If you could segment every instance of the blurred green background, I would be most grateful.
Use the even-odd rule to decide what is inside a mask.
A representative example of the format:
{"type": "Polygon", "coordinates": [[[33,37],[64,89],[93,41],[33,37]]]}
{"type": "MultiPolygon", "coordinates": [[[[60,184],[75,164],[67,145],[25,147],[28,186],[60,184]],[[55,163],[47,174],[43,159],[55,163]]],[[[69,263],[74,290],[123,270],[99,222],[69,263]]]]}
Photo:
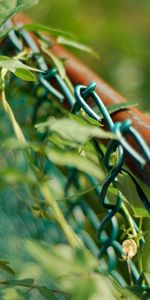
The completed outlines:
{"type": "Polygon", "coordinates": [[[135,100],[139,102],[141,107],[145,110],[150,111],[150,103],[149,99],[150,91],[150,19],[150,0],[128,0],[124,1],[118,0],[58,0],[41,0],[39,5],[31,10],[28,14],[35,21],[68,31],[73,33],[78,37],[79,41],[89,45],[95,49],[100,55],[100,60],[98,61],[87,54],[78,51],[77,55],[121,93],[129,100],[135,100]]]}

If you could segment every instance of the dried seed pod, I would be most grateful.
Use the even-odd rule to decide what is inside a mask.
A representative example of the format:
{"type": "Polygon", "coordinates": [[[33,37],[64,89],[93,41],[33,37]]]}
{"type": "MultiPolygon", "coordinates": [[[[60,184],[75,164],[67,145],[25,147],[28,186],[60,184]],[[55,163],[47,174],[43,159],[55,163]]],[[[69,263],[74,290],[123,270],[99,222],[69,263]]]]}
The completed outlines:
{"type": "Polygon", "coordinates": [[[137,254],[137,250],[138,248],[136,242],[132,239],[127,239],[129,240],[124,240],[122,244],[122,248],[127,258],[131,258],[135,256],[137,254]]]}

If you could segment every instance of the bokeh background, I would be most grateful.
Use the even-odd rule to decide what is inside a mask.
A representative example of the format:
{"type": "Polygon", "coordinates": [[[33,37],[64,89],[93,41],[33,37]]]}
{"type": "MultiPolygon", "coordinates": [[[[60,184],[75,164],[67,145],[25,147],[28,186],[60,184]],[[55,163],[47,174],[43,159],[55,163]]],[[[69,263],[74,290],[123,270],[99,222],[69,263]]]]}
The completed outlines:
{"type": "Polygon", "coordinates": [[[87,54],[78,51],[77,55],[129,100],[135,100],[140,103],[140,107],[146,111],[150,111],[150,29],[150,0],[125,0],[127,1],[116,0],[41,0],[39,5],[31,10],[28,14],[34,21],[49,25],[52,27],[63,29],[76,35],[80,41],[94,48],[100,55],[100,60],[98,61],[87,54]]]}

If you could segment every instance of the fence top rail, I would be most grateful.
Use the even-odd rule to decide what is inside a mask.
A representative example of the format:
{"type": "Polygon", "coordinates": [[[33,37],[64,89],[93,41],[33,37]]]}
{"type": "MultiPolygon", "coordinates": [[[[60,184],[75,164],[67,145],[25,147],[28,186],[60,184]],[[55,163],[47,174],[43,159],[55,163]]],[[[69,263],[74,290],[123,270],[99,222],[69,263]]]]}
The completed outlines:
{"type": "MultiPolygon", "coordinates": [[[[60,45],[57,44],[50,49],[60,58],[66,57],[67,59],[65,66],[66,66],[66,70],[67,74],[74,86],[77,84],[79,84],[87,86],[93,80],[96,84],[96,91],[106,106],[109,105],[121,103],[127,101],[127,100],[106,83],[101,77],[96,74],[88,67],[76,57],[71,53],[60,45]]],[[[112,114],[112,118],[114,122],[122,122],[129,118],[132,122],[133,126],[139,133],[143,138],[147,145],[150,147],[150,117],[141,112],[138,108],[132,106],[127,109],[116,112],[112,114]]],[[[127,153],[125,156],[125,162],[132,172],[149,186],[150,186],[150,166],[148,162],[144,168],[144,173],[142,168],[137,164],[133,160],[127,153]]],[[[13,19],[13,24],[26,24],[31,23],[31,20],[23,14],[17,14],[13,19]]],[[[140,153],[140,150],[133,138],[127,138],[128,143],[137,151],[140,153]]],[[[31,34],[35,41],[38,45],[37,37],[32,33],[31,34]]],[[[92,108],[92,102],[91,105],[92,108]]]]}

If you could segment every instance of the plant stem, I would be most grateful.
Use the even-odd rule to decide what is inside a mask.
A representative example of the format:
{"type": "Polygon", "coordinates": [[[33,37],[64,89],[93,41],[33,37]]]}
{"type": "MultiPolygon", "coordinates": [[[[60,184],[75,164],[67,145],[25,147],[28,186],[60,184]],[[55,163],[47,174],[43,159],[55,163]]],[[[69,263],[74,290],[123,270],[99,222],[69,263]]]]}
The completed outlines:
{"type": "MultiPolygon", "coordinates": [[[[38,170],[34,165],[31,160],[31,156],[23,152],[36,178],[39,188],[45,199],[50,205],[53,211],[55,219],[61,227],[65,234],[71,246],[74,248],[80,247],[83,243],[81,241],[73,231],[71,227],[68,224],[56,201],[53,197],[49,187],[47,183],[41,184],[40,179],[39,181],[38,170]]],[[[1,94],[3,107],[7,114],[12,124],[14,132],[18,141],[22,143],[25,143],[26,141],[22,131],[19,125],[16,120],[12,110],[7,101],[5,95],[5,76],[8,70],[2,69],[1,76],[1,94]]]]}
{"type": "Polygon", "coordinates": [[[124,215],[125,215],[128,222],[132,231],[134,237],[137,237],[138,235],[135,228],[133,220],[131,216],[124,203],[122,201],[122,203],[121,207],[124,213],[124,215]]]}
{"type": "MultiPolygon", "coordinates": [[[[139,272],[142,273],[143,271],[143,267],[142,252],[142,246],[140,246],[139,241],[138,239],[138,246],[141,248],[139,249],[138,262],[139,272]]],[[[143,220],[142,216],[139,221],[139,237],[141,235],[143,220]]]]}
{"type": "Polygon", "coordinates": [[[57,204],[56,200],[54,199],[52,194],[47,184],[45,183],[40,186],[41,193],[42,193],[44,197],[50,205],[54,214],[54,216],[56,220],[59,224],[64,232],[70,244],[73,248],[77,248],[81,246],[82,244],[80,240],[77,235],[73,232],[71,228],[68,224],[65,218],[58,205],[57,204]]]}
{"type": "Polygon", "coordinates": [[[131,269],[130,264],[130,260],[131,259],[127,258],[127,266],[129,275],[130,285],[133,286],[133,281],[131,269]]]}

